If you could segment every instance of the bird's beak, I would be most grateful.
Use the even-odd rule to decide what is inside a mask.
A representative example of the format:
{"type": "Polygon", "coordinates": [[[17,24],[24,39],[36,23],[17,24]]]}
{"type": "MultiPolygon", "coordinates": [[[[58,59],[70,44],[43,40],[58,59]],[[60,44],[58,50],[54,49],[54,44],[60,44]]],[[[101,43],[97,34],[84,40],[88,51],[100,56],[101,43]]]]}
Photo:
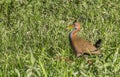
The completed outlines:
{"type": "Polygon", "coordinates": [[[73,25],[69,25],[66,29],[68,30],[74,28],[74,26],[73,25]]]}

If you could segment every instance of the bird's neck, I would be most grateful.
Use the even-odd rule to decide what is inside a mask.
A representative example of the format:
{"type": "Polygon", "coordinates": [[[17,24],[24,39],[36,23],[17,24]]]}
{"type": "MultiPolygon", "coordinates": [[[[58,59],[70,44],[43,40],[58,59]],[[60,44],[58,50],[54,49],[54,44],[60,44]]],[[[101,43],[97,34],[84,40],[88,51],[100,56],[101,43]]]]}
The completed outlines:
{"type": "Polygon", "coordinates": [[[76,39],[77,33],[79,30],[80,29],[74,29],[74,30],[70,32],[69,37],[70,40],[72,40],[76,39]]]}
{"type": "Polygon", "coordinates": [[[76,35],[79,30],[80,29],[75,29],[69,33],[69,38],[70,44],[73,50],[76,51],[75,47],[74,46],[74,40],[76,40],[76,35]]]}

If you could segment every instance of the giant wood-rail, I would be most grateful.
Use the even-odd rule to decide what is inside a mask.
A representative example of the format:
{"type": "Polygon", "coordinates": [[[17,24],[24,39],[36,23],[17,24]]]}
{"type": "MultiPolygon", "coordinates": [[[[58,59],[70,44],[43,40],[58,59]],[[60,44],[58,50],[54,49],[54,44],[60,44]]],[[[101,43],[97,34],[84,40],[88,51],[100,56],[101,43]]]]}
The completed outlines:
{"type": "Polygon", "coordinates": [[[101,39],[100,39],[95,43],[97,44],[92,44],[92,43],[84,39],[77,36],[77,32],[79,31],[81,27],[80,28],[80,23],[76,22],[74,24],[67,27],[67,29],[69,29],[73,28],[73,29],[69,34],[69,38],[70,44],[76,56],[78,57],[85,54],[90,54],[99,55],[100,53],[99,49],[98,48],[100,47],[101,39]]]}

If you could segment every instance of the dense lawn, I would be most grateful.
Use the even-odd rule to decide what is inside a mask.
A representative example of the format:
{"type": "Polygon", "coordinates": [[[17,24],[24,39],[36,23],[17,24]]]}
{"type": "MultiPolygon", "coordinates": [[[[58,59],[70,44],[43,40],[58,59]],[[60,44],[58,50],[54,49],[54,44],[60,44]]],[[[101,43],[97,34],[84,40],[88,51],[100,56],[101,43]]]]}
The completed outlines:
{"type": "Polygon", "coordinates": [[[120,1],[118,0],[1,0],[0,3],[0,77],[119,77],[120,75],[120,1]],[[71,52],[73,52],[69,45],[68,35],[70,31],[66,30],[66,27],[70,24],[72,24],[75,20],[79,21],[81,24],[81,30],[78,34],[78,36],[80,36],[94,43],[100,38],[102,39],[101,51],[103,55],[104,56],[100,58],[97,56],[92,56],[94,55],[89,56],[93,61],[94,62],[91,66],[87,64],[83,57],[76,58],[74,54],[71,52]],[[73,61],[72,63],[68,61],[63,61],[65,60],[60,58],[68,58],[73,61]]]}

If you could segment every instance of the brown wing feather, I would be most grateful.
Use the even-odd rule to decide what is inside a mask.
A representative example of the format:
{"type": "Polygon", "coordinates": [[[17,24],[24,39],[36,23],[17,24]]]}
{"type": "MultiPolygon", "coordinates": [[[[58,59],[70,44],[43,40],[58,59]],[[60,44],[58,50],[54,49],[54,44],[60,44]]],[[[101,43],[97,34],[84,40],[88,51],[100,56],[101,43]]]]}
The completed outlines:
{"type": "Polygon", "coordinates": [[[74,44],[78,54],[79,52],[82,53],[89,53],[93,51],[97,50],[97,49],[93,44],[88,41],[81,38],[78,38],[74,40],[74,44]]]}

